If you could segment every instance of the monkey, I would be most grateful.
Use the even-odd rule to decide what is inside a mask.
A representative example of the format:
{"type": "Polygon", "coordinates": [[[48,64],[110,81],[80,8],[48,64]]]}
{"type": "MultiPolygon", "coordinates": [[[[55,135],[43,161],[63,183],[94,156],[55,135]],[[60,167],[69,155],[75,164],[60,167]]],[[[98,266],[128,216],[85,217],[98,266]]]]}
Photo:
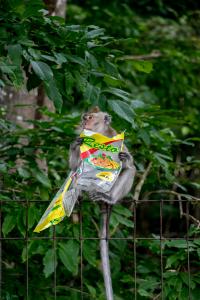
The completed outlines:
{"type": "MultiPolygon", "coordinates": [[[[133,161],[133,159],[126,146],[124,145],[123,151],[119,152],[119,158],[122,163],[122,167],[121,171],[110,192],[105,194],[100,192],[89,192],[90,198],[95,201],[102,201],[106,202],[110,204],[114,204],[123,199],[130,191],[132,186],[136,171],[133,161]]],[[[82,115],[82,122],[80,128],[81,130],[85,129],[102,134],[108,137],[116,136],[117,132],[110,126],[111,120],[111,116],[107,113],[103,112],[97,107],[82,115]]],[[[70,168],[74,171],[79,167],[81,162],[80,155],[80,146],[83,142],[83,138],[78,137],[70,146],[70,151],[69,162],[70,168]]]]}
{"type": "MultiPolygon", "coordinates": [[[[101,215],[100,240],[100,250],[105,289],[106,293],[106,300],[113,300],[113,293],[111,276],[110,267],[109,255],[108,238],[108,231],[109,221],[112,205],[122,200],[130,191],[132,186],[136,171],[134,164],[133,159],[126,146],[124,145],[123,151],[119,152],[119,158],[122,163],[121,171],[110,192],[109,193],[89,192],[89,197],[94,201],[101,201],[101,215]]],[[[108,137],[114,137],[117,133],[111,126],[111,117],[108,113],[100,111],[100,110],[97,106],[89,111],[83,114],[82,119],[79,130],[81,131],[85,129],[97,132],[108,137]]],[[[72,171],[76,171],[81,164],[80,153],[80,146],[83,142],[83,138],[79,137],[70,145],[69,165],[72,171]]]]}

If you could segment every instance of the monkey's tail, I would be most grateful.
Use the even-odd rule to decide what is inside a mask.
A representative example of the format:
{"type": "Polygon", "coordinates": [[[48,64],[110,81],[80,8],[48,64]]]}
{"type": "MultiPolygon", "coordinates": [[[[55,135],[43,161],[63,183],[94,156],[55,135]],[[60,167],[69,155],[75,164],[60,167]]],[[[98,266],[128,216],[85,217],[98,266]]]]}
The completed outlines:
{"type": "Polygon", "coordinates": [[[109,220],[110,216],[111,206],[105,203],[102,203],[101,208],[101,219],[100,238],[100,249],[101,257],[102,269],[106,294],[106,300],[113,300],[113,293],[111,275],[110,268],[109,253],[108,236],[109,220]]]}

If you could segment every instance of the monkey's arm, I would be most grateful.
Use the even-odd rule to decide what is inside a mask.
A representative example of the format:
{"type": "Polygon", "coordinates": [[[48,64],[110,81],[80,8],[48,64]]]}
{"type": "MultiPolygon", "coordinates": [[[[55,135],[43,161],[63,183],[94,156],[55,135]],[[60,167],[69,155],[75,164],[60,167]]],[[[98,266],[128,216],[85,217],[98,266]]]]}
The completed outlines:
{"type": "Polygon", "coordinates": [[[119,175],[110,192],[109,193],[93,192],[90,193],[90,197],[95,201],[102,201],[106,202],[110,204],[114,204],[119,201],[123,199],[130,191],[133,184],[134,179],[136,171],[131,154],[128,152],[127,148],[125,148],[126,152],[121,152],[119,153],[119,157],[122,162],[122,169],[119,175]]]}
{"type": "Polygon", "coordinates": [[[121,160],[122,164],[122,169],[124,169],[129,168],[133,166],[134,168],[133,158],[129,152],[125,144],[123,147],[123,151],[119,152],[119,159],[121,160]]]}
{"type": "Polygon", "coordinates": [[[80,146],[83,142],[83,138],[78,137],[70,146],[69,155],[69,164],[70,168],[72,171],[76,171],[76,170],[80,165],[81,161],[80,156],[80,146]]]}
{"type": "Polygon", "coordinates": [[[136,171],[135,167],[134,166],[130,166],[127,168],[122,170],[122,171],[116,181],[110,192],[111,202],[113,204],[124,198],[130,191],[133,184],[134,179],[136,171]]]}

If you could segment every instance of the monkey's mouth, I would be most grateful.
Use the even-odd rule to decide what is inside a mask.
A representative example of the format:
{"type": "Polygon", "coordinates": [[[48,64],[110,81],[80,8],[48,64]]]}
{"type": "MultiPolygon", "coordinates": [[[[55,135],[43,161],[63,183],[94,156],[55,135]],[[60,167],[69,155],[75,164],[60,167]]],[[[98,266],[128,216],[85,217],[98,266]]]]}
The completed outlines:
{"type": "Polygon", "coordinates": [[[91,127],[89,125],[85,125],[84,124],[83,129],[90,130],[91,130],[91,127]]]}
{"type": "Polygon", "coordinates": [[[92,126],[88,123],[90,122],[84,122],[83,125],[83,129],[90,130],[92,130],[92,126]]]}

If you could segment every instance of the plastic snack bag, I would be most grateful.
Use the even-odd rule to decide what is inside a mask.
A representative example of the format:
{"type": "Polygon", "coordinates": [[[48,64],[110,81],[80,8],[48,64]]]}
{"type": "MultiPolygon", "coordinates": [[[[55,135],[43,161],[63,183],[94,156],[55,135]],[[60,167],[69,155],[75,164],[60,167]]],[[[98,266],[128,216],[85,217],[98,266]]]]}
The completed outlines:
{"type": "Polygon", "coordinates": [[[38,224],[34,230],[34,232],[39,232],[51,226],[51,225],[55,225],[62,221],[65,216],[70,216],[78,197],[78,190],[76,187],[76,179],[77,173],[75,172],[71,172],[66,180],[53,199],[43,215],[40,220],[38,224]]]}
{"type": "Polygon", "coordinates": [[[80,146],[81,164],[76,172],[71,172],[66,180],[53,199],[41,218],[38,224],[34,230],[34,232],[39,232],[51,226],[57,224],[63,220],[65,216],[70,216],[77,200],[80,190],[91,191],[109,192],[111,189],[121,170],[121,161],[119,160],[118,153],[123,149],[124,133],[119,134],[111,138],[105,136],[85,129],[80,136],[84,138],[83,144],[80,146]]]}
{"type": "Polygon", "coordinates": [[[80,135],[83,139],[83,143],[80,147],[81,157],[82,162],[79,171],[80,175],[78,177],[77,181],[77,185],[80,190],[91,191],[109,192],[116,180],[120,172],[121,168],[121,161],[119,160],[118,153],[122,151],[124,139],[124,133],[119,134],[110,138],[101,134],[93,132],[89,130],[84,130],[80,135]]]}

